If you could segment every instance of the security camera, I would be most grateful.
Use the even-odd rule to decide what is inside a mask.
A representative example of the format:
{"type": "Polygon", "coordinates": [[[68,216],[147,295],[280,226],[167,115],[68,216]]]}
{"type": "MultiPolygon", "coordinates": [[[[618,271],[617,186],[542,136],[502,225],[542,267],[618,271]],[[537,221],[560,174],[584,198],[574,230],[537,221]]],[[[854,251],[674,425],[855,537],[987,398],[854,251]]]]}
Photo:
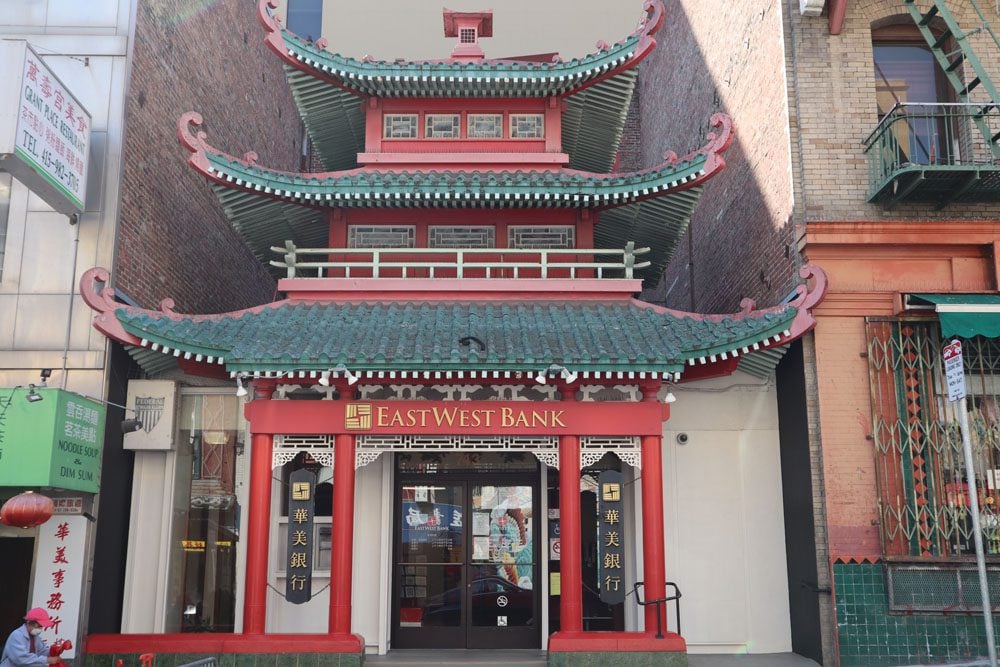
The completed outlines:
{"type": "Polygon", "coordinates": [[[687,444],[689,440],[688,434],[684,432],[676,434],[676,442],[681,445],[687,444]]]}

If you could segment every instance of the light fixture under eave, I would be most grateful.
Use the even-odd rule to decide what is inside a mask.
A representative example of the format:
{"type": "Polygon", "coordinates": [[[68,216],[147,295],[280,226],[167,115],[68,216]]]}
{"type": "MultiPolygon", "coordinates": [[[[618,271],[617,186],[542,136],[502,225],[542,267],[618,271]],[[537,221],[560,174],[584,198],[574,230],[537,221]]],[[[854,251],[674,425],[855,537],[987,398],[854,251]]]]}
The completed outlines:
{"type": "Polygon", "coordinates": [[[548,374],[552,373],[556,374],[569,385],[577,380],[580,375],[576,372],[571,371],[565,367],[558,364],[550,364],[547,368],[538,372],[534,379],[538,384],[546,384],[548,379],[548,374]]]}
{"type": "Polygon", "coordinates": [[[673,403],[677,400],[675,396],[672,392],[668,392],[665,397],[663,402],[668,404],[673,403]]]}
{"type": "Polygon", "coordinates": [[[342,374],[347,378],[349,385],[354,385],[360,380],[360,374],[353,373],[343,364],[339,364],[331,370],[339,376],[342,374]]]}
{"type": "Polygon", "coordinates": [[[330,378],[331,372],[328,370],[324,370],[320,375],[318,382],[321,386],[327,387],[330,386],[330,378]]]}
{"type": "Polygon", "coordinates": [[[41,401],[45,398],[36,391],[36,385],[32,384],[28,384],[29,390],[25,397],[27,401],[32,403],[41,401]]]}
{"type": "Polygon", "coordinates": [[[130,433],[138,431],[144,427],[143,422],[137,419],[125,419],[120,424],[120,426],[122,433],[130,433]]]}
{"type": "Polygon", "coordinates": [[[237,387],[236,396],[241,398],[247,396],[248,392],[244,385],[242,381],[244,375],[241,373],[236,376],[237,387]]]}

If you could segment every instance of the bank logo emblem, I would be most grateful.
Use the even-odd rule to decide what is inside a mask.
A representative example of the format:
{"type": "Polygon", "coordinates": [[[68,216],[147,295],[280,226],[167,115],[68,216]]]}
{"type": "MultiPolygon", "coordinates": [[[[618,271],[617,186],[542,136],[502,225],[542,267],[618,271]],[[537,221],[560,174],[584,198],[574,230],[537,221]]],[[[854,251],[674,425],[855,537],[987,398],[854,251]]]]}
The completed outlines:
{"type": "Polygon", "coordinates": [[[135,407],[136,417],[142,424],[144,430],[148,435],[155,428],[162,416],[166,400],[166,397],[136,397],[135,402],[135,407]]]}
{"type": "Polygon", "coordinates": [[[372,427],[372,406],[368,404],[350,403],[346,405],[345,420],[345,428],[348,430],[370,430],[372,427]]]}

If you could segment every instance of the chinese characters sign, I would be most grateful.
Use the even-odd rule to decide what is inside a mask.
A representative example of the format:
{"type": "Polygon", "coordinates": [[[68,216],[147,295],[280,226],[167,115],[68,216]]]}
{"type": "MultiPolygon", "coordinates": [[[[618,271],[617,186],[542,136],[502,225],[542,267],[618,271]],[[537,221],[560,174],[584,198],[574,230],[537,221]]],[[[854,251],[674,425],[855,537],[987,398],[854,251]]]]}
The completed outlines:
{"type": "Polygon", "coordinates": [[[315,509],[315,499],[316,475],[308,470],[298,470],[290,474],[289,483],[288,522],[286,576],[286,601],[295,604],[307,603],[311,598],[311,580],[313,568],[313,521],[315,509]]]}
{"type": "Polygon", "coordinates": [[[0,409],[0,486],[44,486],[95,493],[99,490],[101,454],[103,445],[106,411],[102,404],[64,390],[42,388],[35,390],[42,400],[26,401],[27,389],[0,389],[0,405],[10,403],[6,410],[0,409]]]}
{"type": "Polygon", "coordinates": [[[600,593],[600,599],[607,604],[616,604],[624,601],[625,594],[624,571],[624,531],[622,474],[617,471],[604,471],[598,477],[598,509],[599,513],[598,566],[600,593]]]}
{"type": "MultiPolygon", "coordinates": [[[[42,636],[49,645],[58,640],[67,639],[76,643],[83,581],[87,523],[86,517],[74,515],[55,515],[39,528],[39,534],[34,586],[31,606],[40,606],[48,612],[54,623],[53,627],[43,630],[42,636]]],[[[75,649],[70,649],[61,655],[65,658],[75,657],[75,649]]]]}
{"type": "Polygon", "coordinates": [[[81,212],[84,208],[90,141],[91,119],[87,112],[25,41],[0,42],[0,53],[8,71],[0,79],[7,107],[0,110],[0,168],[10,172],[59,212],[69,214],[81,212]]]}

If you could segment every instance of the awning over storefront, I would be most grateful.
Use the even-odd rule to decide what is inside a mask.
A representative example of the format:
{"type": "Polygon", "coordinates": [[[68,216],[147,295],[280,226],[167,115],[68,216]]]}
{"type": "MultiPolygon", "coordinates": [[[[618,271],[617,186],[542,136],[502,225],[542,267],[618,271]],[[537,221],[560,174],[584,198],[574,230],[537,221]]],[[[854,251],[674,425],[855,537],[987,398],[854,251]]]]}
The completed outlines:
{"type": "Polygon", "coordinates": [[[979,336],[994,338],[1000,337],[1000,294],[909,294],[908,305],[915,306],[933,306],[939,317],[942,337],[958,336],[964,338],[979,336]]]}

